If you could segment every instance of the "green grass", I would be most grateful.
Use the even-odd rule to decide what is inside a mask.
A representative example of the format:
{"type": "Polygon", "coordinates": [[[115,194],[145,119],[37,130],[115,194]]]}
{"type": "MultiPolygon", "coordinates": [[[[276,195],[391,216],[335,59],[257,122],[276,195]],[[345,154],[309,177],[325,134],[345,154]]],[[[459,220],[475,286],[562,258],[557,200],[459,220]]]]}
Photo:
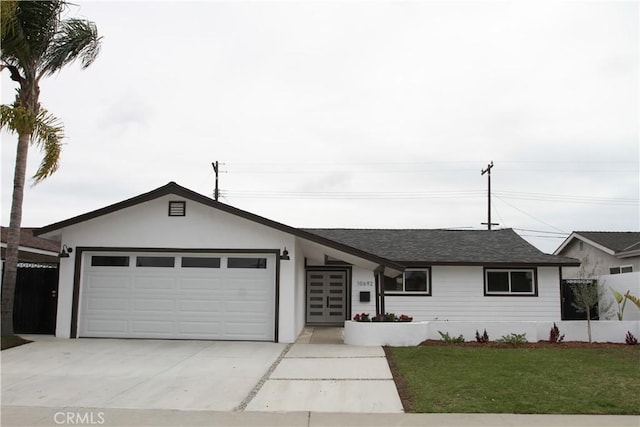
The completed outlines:
{"type": "Polygon", "coordinates": [[[0,338],[1,350],[3,350],[14,347],[29,343],[31,342],[31,341],[23,339],[23,338],[13,335],[15,336],[3,336],[0,338]]]}
{"type": "Polygon", "coordinates": [[[552,414],[640,414],[640,346],[623,346],[611,348],[479,348],[456,346],[426,345],[417,347],[387,348],[388,357],[406,410],[423,413],[529,413],[552,414]]]}

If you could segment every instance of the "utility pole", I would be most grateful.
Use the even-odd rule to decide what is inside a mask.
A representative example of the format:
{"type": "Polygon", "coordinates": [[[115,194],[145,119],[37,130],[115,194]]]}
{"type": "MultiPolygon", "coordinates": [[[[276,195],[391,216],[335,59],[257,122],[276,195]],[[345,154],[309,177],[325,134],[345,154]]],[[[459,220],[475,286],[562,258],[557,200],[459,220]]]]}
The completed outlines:
{"type": "Polygon", "coordinates": [[[219,194],[219,188],[218,184],[219,180],[219,165],[218,161],[212,162],[212,164],[215,174],[215,179],[214,200],[218,202],[219,194]]]}
{"type": "Polygon", "coordinates": [[[488,174],[488,219],[487,223],[480,223],[483,225],[487,225],[489,231],[492,229],[492,225],[499,225],[496,223],[492,223],[491,220],[491,170],[494,165],[492,160],[487,166],[487,168],[481,171],[481,175],[488,174]]]}

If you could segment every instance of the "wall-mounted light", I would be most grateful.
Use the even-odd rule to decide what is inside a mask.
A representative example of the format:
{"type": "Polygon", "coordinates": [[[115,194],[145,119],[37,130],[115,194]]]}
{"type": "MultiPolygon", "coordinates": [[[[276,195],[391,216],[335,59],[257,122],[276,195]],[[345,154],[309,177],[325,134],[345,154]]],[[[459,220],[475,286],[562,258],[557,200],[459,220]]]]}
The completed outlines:
{"type": "Polygon", "coordinates": [[[280,260],[290,260],[290,257],[288,251],[285,247],[281,255],[280,256],[280,260]]]}
{"type": "Polygon", "coordinates": [[[66,243],[65,246],[64,244],[60,253],[59,252],[59,257],[62,258],[67,258],[71,255],[68,255],[73,252],[73,249],[68,247],[67,247],[66,243]]]}

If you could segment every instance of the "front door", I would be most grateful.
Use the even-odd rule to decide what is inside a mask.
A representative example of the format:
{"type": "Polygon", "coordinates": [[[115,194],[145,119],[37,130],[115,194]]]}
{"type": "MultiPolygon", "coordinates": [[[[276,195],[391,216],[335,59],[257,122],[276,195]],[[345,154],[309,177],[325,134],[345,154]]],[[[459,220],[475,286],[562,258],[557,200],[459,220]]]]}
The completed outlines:
{"type": "Polygon", "coordinates": [[[307,271],[307,293],[306,322],[310,324],[343,324],[345,319],[346,311],[346,289],[347,273],[344,271],[307,271]]]}

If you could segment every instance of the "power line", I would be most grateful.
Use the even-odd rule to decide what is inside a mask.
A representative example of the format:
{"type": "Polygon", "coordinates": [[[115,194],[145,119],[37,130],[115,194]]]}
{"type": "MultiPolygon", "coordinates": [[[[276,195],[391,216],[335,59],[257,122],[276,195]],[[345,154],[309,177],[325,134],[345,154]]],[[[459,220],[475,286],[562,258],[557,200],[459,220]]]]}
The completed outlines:
{"type": "Polygon", "coordinates": [[[552,228],[560,232],[567,234],[569,234],[562,230],[530,214],[526,212],[507,202],[500,197],[496,196],[499,199],[504,203],[513,208],[517,210],[527,216],[535,220],[552,228]]]}

